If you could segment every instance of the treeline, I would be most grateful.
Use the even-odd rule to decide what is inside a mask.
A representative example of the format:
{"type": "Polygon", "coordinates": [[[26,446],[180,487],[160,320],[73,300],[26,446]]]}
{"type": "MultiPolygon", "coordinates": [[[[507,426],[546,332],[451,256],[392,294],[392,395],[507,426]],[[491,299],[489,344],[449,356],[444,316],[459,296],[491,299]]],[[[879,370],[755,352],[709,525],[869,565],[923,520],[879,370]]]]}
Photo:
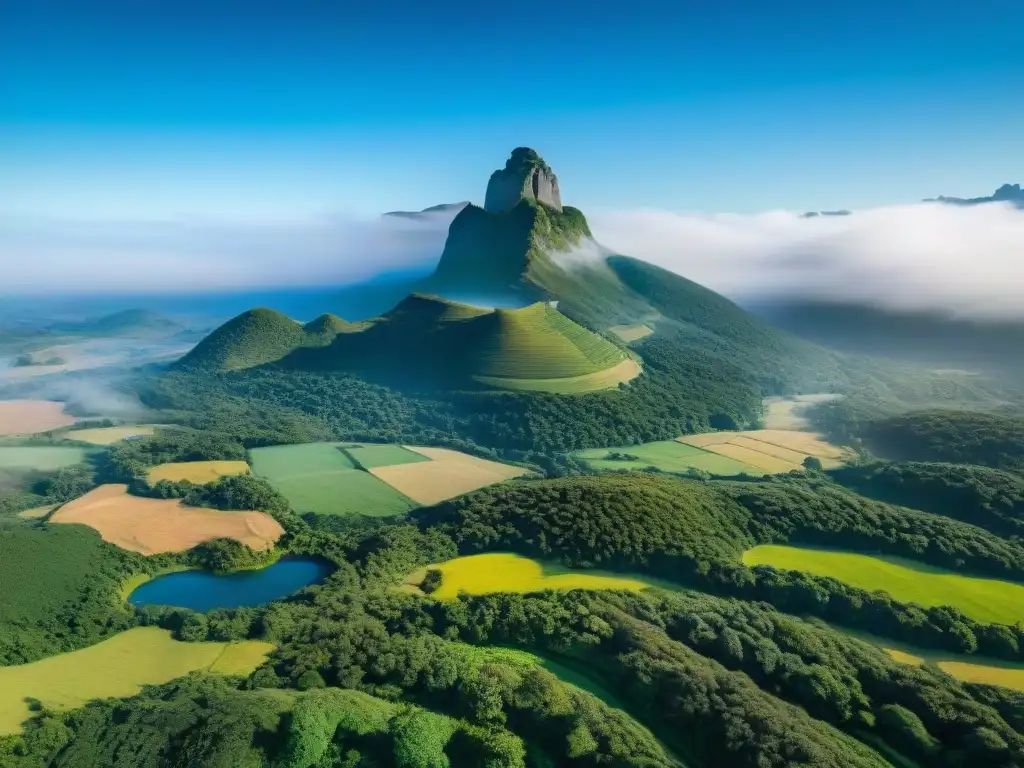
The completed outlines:
{"type": "Polygon", "coordinates": [[[828,473],[834,480],[864,496],[953,518],[982,527],[1001,536],[1024,536],[1024,477],[1015,473],[973,465],[918,462],[880,463],[834,470],[828,473]]]}

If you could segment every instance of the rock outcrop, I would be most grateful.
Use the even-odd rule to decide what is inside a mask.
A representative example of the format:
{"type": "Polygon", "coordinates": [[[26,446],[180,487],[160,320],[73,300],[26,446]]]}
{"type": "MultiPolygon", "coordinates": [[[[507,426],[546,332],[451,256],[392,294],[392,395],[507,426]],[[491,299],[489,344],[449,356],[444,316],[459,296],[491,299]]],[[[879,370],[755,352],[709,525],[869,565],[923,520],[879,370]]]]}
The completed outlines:
{"type": "Polygon", "coordinates": [[[496,171],[491,175],[486,192],[484,209],[491,213],[502,213],[511,209],[523,199],[534,200],[561,212],[562,206],[557,177],[551,169],[535,151],[524,146],[513,150],[504,168],[496,171]]]}

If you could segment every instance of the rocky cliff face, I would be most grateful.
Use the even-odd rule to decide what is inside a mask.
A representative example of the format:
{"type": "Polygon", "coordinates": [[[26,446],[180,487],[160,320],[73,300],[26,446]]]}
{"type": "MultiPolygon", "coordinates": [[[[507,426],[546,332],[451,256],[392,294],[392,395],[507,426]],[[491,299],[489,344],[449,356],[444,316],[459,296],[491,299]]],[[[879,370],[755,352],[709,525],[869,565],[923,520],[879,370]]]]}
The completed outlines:
{"type": "Polygon", "coordinates": [[[485,200],[485,210],[491,213],[501,213],[509,210],[523,199],[535,200],[561,212],[562,208],[560,193],[557,178],[552,170],[534,150],[521,147],[514,150],[506,163],[505,168],[495,171],[489,180],[485,200]]]}

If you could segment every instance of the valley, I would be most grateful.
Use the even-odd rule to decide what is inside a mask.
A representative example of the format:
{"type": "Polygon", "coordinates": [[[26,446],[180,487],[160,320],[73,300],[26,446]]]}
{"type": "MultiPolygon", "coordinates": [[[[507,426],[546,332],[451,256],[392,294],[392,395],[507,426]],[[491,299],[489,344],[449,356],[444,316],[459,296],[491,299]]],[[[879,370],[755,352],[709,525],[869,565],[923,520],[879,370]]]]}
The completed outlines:
{"type": "Polygon", "coordinates": [[[554,170],[534,151],[520,146],[492,176],[482,205],[453,205],[447,239],[433,272],[388,284],[389,305],[360,316],[329,313],[293,318],[302,302],[252,307],[200,335],[150,309],[43,323],[8,340],[39,374],[0,380],[0,766],[14,768],[119,764],[149,768],[181,763],[218,767],[463,766],[807,766],[811,768],[1019,766],[1024,755],[1019,667],[1024,664],[1024,399],[1015,380],[992,375],[950,376],[943,368],[845,354],[780,331],[724,297],[672,272],[601,246],[582,211],[564,204],[554,170]],[[44,371],[56,353],[101,342],[142,350],[96,367],[44,371]],[[173,359],[154,356],[156,346],[181,348],[173,359]]]}

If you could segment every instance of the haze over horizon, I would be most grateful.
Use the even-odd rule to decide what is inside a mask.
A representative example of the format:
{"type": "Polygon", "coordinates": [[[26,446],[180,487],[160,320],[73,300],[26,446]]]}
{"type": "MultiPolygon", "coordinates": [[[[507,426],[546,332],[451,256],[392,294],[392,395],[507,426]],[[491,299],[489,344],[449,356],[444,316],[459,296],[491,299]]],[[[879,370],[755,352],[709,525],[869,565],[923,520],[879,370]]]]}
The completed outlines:
{"type": "Polygon", "coordinates": [[[606,3],[520,4],[516,12],[455,1],[439,13],[408,2],[344,10],[330,3],[301,3],[283,12],[276,3],[135,3],[101,0],[88,5],[8,3],[0,14],[0,160],[8,183],[0,186],[0,249],[11,266],[3,292],[236,289],[352,282],[392,269],[428,269],[439,255],[450,216],[415,222],[381,221],[380,212],[483,198],[487,176],[516,145],[535,147],[558,173],[564,201],[586,213],[600,243],[651,261],[738,298],[760,293],[827,296],[985,316],[1018,316],[1019,257],[1024,248],[1024,213],[998,204],[967,210],[916,203],[934,195],[981,196],[1024,175],[1019,34],[1024,18],[1020,3],[986,0],[966,8],[955,2],[860,3],[854,10],[799,2],[774,8],[725,5],[657,8],[606,3]],[[855,209],[845,220],[800,220],[800,211],[855,209]]]}

